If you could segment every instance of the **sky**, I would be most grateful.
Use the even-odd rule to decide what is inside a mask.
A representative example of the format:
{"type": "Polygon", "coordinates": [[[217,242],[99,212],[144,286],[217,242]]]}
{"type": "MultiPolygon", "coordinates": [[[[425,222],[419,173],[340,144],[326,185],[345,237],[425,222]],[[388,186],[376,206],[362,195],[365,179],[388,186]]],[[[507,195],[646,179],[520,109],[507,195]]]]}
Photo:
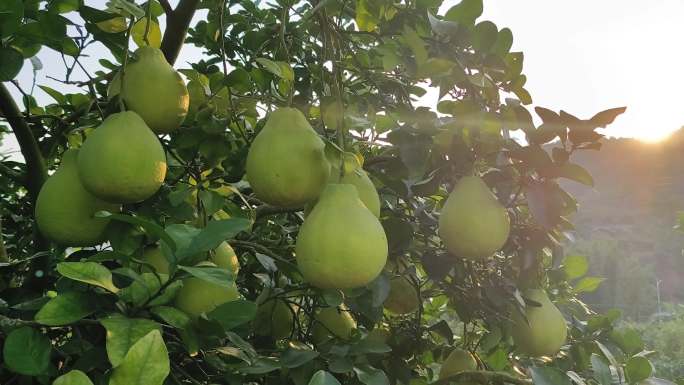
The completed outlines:
{"type": "MultiPolygon", "coordinates": [[[[682,42],[681,17],[684,13],[684,0],[653,0],[646,2],[631,0],[578,0],[572,1],[550,0],[484,0],[484,13],[480,20],[491,20],[501,28],[508,27],[513,31],[514,39],[513,50],[525,52],[524,72],[528,75],[527,89],[531,92],[534,104],[558,111],[562,109],[580,118],[589,118],[595,113],[609,108],[627,106],[627,111],[603,132],[610,136],[635,137],[649,142],[661,139],[684,124],[684,110],[680,97],[684,84],[681,68],[684,64],[684,46],[682,42]]],[[[38,82],[65,91],[77,91],[46,78],[47,75],[63,79],[64,71],[60,56],[45,47],[38,55],[44,66],[38,73],[38,82]]],[[[185,45],[176,67],[187,67],[186,63],[202,54],[195,46],[185,45]]],[[[30,88],[33,73],[31,65],[27,60],[18,78],[25,90],[30,88]]],[[[97,58],[110,56],[105,50],[96,48],[89,51],[93,56],[85,60],[86,67],[97,68],[97,58]]],[[[15,142],[10,138],[4,141],[2,152],[17,151],[15,142]]],[[[86,4],[103,9],[105,0],[85,0],[86,4]]],[[[37,88],[35,94],[39,102],[50,102],[49,98],[37,88]]],[[[436,93],[432,92],[420,104],[435,104],[436,93]]],[[[446,0],[439,14],[443,14],[458,0],[446,0]]],[[[8,84],[13,94],[18,95],[14,87],[8,84]]]]}

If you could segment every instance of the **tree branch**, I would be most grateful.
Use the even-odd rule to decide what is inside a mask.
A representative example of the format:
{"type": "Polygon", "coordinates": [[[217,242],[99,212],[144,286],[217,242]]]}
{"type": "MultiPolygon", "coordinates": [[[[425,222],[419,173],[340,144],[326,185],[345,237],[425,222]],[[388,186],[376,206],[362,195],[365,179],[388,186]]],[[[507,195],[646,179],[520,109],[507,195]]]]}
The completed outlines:
{"type": "Polygon", "coordinates": [[[300,211],[304,209],[302,207],[290,208],[281,207],[268,205],[260,205],[256,210],[256,218],[257,220],[265,216],[283,213],[290,213],[300,211]]]}
{"type": "Polygon", "coordinates": [[[159,2],[161,6],[164,11],[164,13],[168,16],[173,13],[173,9],[168,1],[169,0],[160,0],[159,2]]]}
{"type": "Polygon", "coordinates": [[[161,45],[161,48],[168,62],[172,65],[174,64],[184,43],[188,28],[196,10],[199,0],[181,0],[175,10],[167,14],[167,24],[161,45]]]}
{"type": "Polygon", "coordinates": [[[34,203],[43,184],[47,177],[47,169],[45,161],[41,153],[37,143],[28,125],[11,95],[5,85],[0,82],[0,110],[11,127],[16,137],[26,164],[27,174],[25,180],[25,185],[31,198],[32,203],[34,203]]]}
{"type": "Polygon", "coordinates": [[[2,233],[2,218],[0,215],[0,262],[9,262],[9,259],[6,250],[2,233]]]}

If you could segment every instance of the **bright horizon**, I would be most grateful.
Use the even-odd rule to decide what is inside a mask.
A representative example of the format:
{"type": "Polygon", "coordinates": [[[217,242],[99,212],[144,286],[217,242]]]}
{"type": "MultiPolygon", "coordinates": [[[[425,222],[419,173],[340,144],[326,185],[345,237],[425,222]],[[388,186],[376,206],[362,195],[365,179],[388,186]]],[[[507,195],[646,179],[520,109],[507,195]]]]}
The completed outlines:
{"type": "MultiPolygon", "coordinates": [[[[606,136],[631,137],[650,142],[665,138],[684,124],[684,111],[681,107],[679,92],[684,86],[684,78],[676,75],[684,59],[684,48],[675,42],[680,34],[678,17],[684,14],[684,2],[672,0],[657,0],[649,3],[647,9],[641,2],[627,2],[616,0],[563,2],[559,1],[541,2],[534,0],[485,0],[485,8],[480,20],[492,20],[499,28],[510,27],[514,36],[513,50],[525,52],[524,73],[528,75],[527,88],[533,96],[533,106],[541,106],[556,110],[563,109],[581,118],[589,118],[597,111],[626,105],[628,110],[603,132],[606,136]]],[[[78,89],[45,78],[49,76],[63,79],[62,66],[49,64],[62,59],[55,51],[44,49],[38,55],[45,67],[38,72],[37,82],[60,90],[73,92],[78,89]]],[[[177,68],[187,67],[186,63],[201,54],[200,49],[186,44],[177,62],[177,68]]],[[[112,57],[104,48],[88,50],[92,57],[82,61],[88,69],[100,69],[97,59],[103,56],[112,57]]],[[[30,88],[32,77],[31,62],[26,61],[18,79],[25,89],[30,88]]],[[[18,152],[14,138],[6,137],[2,146],[3,152],[18,152]]],[[[436,105],[436,90],[432,90],[419,103],[423,105],[436,105]]],[[[51,99],[37,87],[34,94],[40,104],[49,103],[51,99]]],[[[106,0],[85,0],[87,5],[103,9],[106,0]]],[[[446,1],[440,15],[459,1],[446,1]]],[[[19,100],[16,88],[9,86],[12,93],[19,100]]],[[[77,79],[84,79],[79,72],[77,79]]]]}

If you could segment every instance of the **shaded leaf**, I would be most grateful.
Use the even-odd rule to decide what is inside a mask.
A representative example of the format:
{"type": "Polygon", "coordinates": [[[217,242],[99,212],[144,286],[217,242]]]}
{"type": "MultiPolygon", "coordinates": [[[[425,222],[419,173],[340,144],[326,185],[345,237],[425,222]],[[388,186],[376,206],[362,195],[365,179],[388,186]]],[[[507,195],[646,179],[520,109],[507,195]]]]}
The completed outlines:
{"type": "Polygon", "coordinates": [[[118,315],[100,321],[107,331],[106,338],[106,348],[108,357],[113,367],[119,366],[124,360],[131,347],[153,330],[161,330],[159,324],[151,320],[143,319],[128,318],[118,315]]]}
{"type": "Polygon", "coordinates": [[[170,366],[168,352],[163,340],[162,336],[159,330],[153,330],[139,340],[132,346],[119,366],[114,369],[108,385],[162,385],[170,371],[170,366]]]}
{"type": "Polygon", "coordinates": [[[95,311],[96,307],[90,296],[88,294],[80,292],[65,292],[58,295],[45,304],[35,316],[35,321],[44,325],[53,326],[65,325],[79,320],[91,314],[95,311]]]}
{"type": "Polygon", "coordinates": [[[120,290],[112,283],[112,275],[109,269],[99,263],[93,262],[63,262],[57,264],[57,271],[62,275],[70,279],[82,282],[101,287],[114,293],[116,293],[120,290]]]}
{"type": "Polygon", "coordinates": [[[4,365],[13,372],[29,376],[37,376],[43,374],[47,371],[50,362],[51,346],[50,340],[44,335],[35,329],[28,327],[21,327],[10,332],[4,341],[3,352],[4,365]]]}

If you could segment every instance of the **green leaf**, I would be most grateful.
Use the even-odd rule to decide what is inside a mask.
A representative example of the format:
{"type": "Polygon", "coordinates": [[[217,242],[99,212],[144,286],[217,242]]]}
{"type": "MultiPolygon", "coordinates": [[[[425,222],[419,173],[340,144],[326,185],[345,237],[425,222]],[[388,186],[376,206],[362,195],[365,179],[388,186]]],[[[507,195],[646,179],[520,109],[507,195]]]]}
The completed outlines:
{"type": "Polygon", "coordinates": [[[20,27],[24,13],[24,7],[21,0],[4,0],[0,2],[0,39],[7,37],[14,33],[20,27]]]}
{"type": "Polygon", "coordinates": [[[251,225],[251,221],[244,218],[229,218],[231,219],[212,221],[193,238],[189,245],[185,248],[178,250],[177,257],[180,261],[186,257],[196,255],[200,253],[206,252],[215,248],[222,242],[230,239],[240,232],[249,229],[251,225]]]}
{"type": "Polygon", "coordinates": [[[234,288],[234,278],[230,270],[216,267],[197,267],[179,266],[179,269],[183,270],[189,273],[193,276],[202,280],[227,288],[234,288]]]}
{"type": "Polygon", "coordinates": [[[473,47],[478,51],[485,53],[490,51],[494,46],[497,40],[498,36],[498,28],[493,22],[489,21],[485,21],[478,23],[475,27],[473,38],[473,47]]]}
{"type": "Polygon", "coordinates": [[[140,319],[128,318],[118,315],[100,321],[107,331],[106,338],[106,349],[109,360],[113,367],[117,367],[123,363],[129,351],[135,344],[152,331],[157,330],[161,330],[159,323],[146,319],[140,319]]]}
{"type": "Polygon", "coordinates": [[[176,251],[176,245],[169,235],[164,230],[162,227],[155,223],[141,218],[122,214],[113,214],[106,211],[100,211],[94,214],[96,217],[107,218],[128,223],[134,225],[142,227],[148,234],[159,238],[166,243],[172,251],[176,251]]]}
{"type": "Polygon", "coordinates": [[[59,104],[65,104],[67,103],[66,98],[63,94],[47,86],[41,85],[37,86],[39,87],[50,96],[59,104]]]}
{"type": "Polygon", "coordinates": [[[140,7],[133,2],[129,0],[109,0],[106,5],[107,5],[107,12],[119,14],[123,16],[130,17],[141,18],[145,16],[145,11],[140,7]]]}
{"type": "Polygon", "coordinates": [[[365,0],[357,0],[355,10],[355,20],[358,27],[360,31],[371,32],[375,30],[380,20],[379,20],[378,16],[374,15],[371,10],[367,1],[365,0]]]}
{"type": "Polygon", "coordinates": [[[65,13],[74,11],[78,10],[79,6],[79,0],[54,0],[49,2],[48,11],[54,13],[65,13]]]}
{"type": "Polygon", "coordinates": [[[168,353],[161,334],[159,330],[153,330],[139,340],[132,346],[119,366],[114,369],[108,385],[162,385],[170,371],[170,365],[168,353]]]}
{"type": "Polygon", "coordinates": [[[173,307],[167,306],[158,306],[149,310],[170,325],[179,329],[183,329],[187,327],[191,320],[189,316],[184,312],[173,307]]]}
{"type": "Polygon", "coordinates": [[[535,385],[572,385],[569,377],[558,369],[550,367],[531,367],[531,374],[534,384],[535,385]]]}
{"type": "Polygon", "coordinates": [[[331,374],[328,372],[323,370],[319,370],[312,376],[308,384],[309,385],[341,385],[339,381],[331,374]]]}
{"type": "Polygon", "coordinates": [[[586,277],[578,281],[574,288],[574,292],[577,293],[588,292],[592,292],[596,290],[605,279],[598,277],[586,277]]]}
{"type": "Polygon", "coordinates": [[[67,325],[83,318],[91,314],[97,309],[92,299],[87,293],[75,292],[67,292],[59,294],[43,306],[35,316],[35,321],[43,325],[54,326],[67,325]]]}
{"type": "Polygon", "coordinates": [[[290,342],[288,348],[282,353],[280,363],[285,368],[295,368],[305,364],[318,357],[320,353],[310,348],[305,344],[290,342]]]}
{"type": "Polygon", "coordinates": [[[157,274],[149,272],[140,274],[129,286],[120,290],[118,294],[121,299],[134,305],[135,306],[140,306],[144,304],[157,294],[161,288],[161,287],[168,279],[168,275],[164,274],[157,274]]]}
{"type": "Polygon", "coordinates": [[[237,68],[228,74],[225,80],[225,84],[229,87],[236,92],[240,93],[244,93],[250,91],[252,87],[252,82],[250,74],[243,68],[237,68]]]}
{"type": "Polygon", "coordinates": [[[589,263],[586,256],[578,255],[573,255],[569,256],[566,256],[563,263],[563,269],[568,280],[579,278],[585,275],[588,271],[589,267],[589,263]]]}
{"type": "Polygon", "coordinates": [[[257,306],[254,302],[243,300],[230,301],[219,306],[211,312],[207,314],[207,318],[218,322],[222,326],[224,330],[230,330],[238,326],[253,320],[256,314],[257,306]]]}
{"type": "Polygon", "coordinates": [[[20,51],[12,47],[0,47],[0,81],[9,81],[13,80],[19,73],[23,65],[24,57],[20,51]]]}
{"type": "Polygon", "coordinates": [[[583,184],[589,186],[594,186],[594,182],[593,178],[589,172],[581,166],[574,164],[570,163],[566,163],[558,167],[557,175],[583,184]]]}
{"type": "Polygon", "coordinates": [[[639,330],[632,328],[624,328],[626,329],[613,330],[610,334],[611,339],[626,353],[630,355],[636,354],[644,349],[644,343],[639,330]]]}
{"type": "Polygon", "coordinates": [[[92,381],[88,377],[86,374],[79,370],[71,370],[71,371],[55,379],[52,385],[93,385],[92,381]]]}
{"type": "Polygon", "coordinates": [[[49,366],[51,350],[51,342],[47,337],[38,331],[29,327],[21,327],[10,332],[4,342],[3,351],[4,365],[13,372],[29,376],[36,376],[45,374],[49,366]]]}
{"type": "Polygon", "coordinates": [[[425,45],[425,41],[418,35],[416,31],[407,26],[405,26],[402,36],[406,45],[410,48],[414,55],[417,66],[419,67],[426,61],[428,57],[428,53],[425,45]]]}
{"type": "Polygon", "coordinates": [[[602,385],[612,385],[612,376],[610,368],[598,354],[592,353],[590,360],[594,379],[602,385]]]}
{"type": "Polygon", "coordinates": [[[368,365],[354,367],[354,370],[358,377],[359,381],[366,385],[389,385],[389,381],[384,371],[381,370],[368,365]]]}
{"type": "Polygon", "coordinates": [[[498,33],[496,41],[492,49],[492,51],[501,57],[505,57],[506,54],[508,54],[512,46],[513,41],[513,37],[512,32],[509,28],[502,28],[498,33]]]}
{"type": "Polygon", "coordinates": [[[630,383],[637,383],[647,378],[652,374],[653,368],[650,362],[647,358],[639,356],[635,356],[630,358],[627,362],[625,366],[625,373],[630,383]]]}
{"type": "Polygon", "coordinates": [[[266,58],[257,58],[256,61],[268,71],[276,76],[280,78],[284,77],[283,76],[281,69],[281,68],[276,62],[266,58]]]}
{"type": "Polygon", "coordinates": [[[483,12],[483,0],[462,0],[460,3],[450,8],[445,15],[446,20],[468,25],[473,25],[475,21],[483,12]]]}
{"type": "Polygon", "coordinates": [[[114,293],[116,293],[120,290],[112,283],[112,275],[109,269],[99,263],[93,262],[63,262],[57,264],[57,270],[61,275],[70,279],[82,282],[101,287],[114,293]]]}
{"type": "Polygon", "coordinates": [[[168,285],[160,295],[152,299],[147,305],[151,307],[157,306],[164,305],[172,301],[175,297],[178,291],[182,288],[183,284],[181,280],[177,280],[168,285]]]}

